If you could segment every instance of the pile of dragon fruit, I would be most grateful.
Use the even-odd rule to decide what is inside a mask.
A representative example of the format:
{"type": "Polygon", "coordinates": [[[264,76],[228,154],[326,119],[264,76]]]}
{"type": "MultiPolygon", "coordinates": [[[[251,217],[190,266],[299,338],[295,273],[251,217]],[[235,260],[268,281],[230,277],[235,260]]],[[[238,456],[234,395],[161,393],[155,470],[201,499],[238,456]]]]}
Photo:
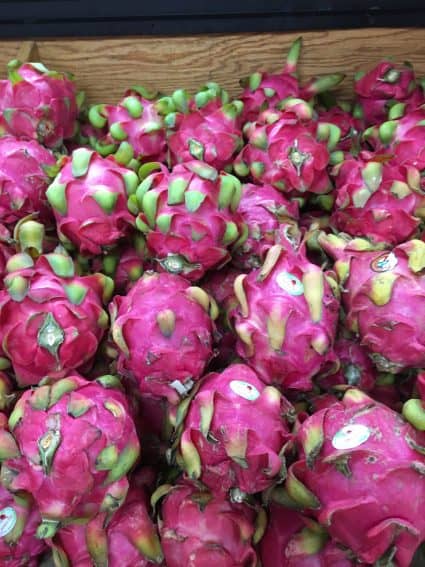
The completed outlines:
{"type": "Polygon", "coordinates": [[[215,82],[206,83],[196,92],[153,93],[143,87],[131,87],[117,104],[87,105],[72,76],[35,63],[9,62],[7,79],[0,80],[0,565],[6,567],[38,566],[47,559],[57,567],[313,567],[410,566],[425,537],[425,93],[411,66],[384,61],[355,77],[352,103],[338,101],[342,73],[316,77],[301,84],[296,71],[302,43],[300,38],[292,46],[281,73],[256,72],[243,81],[235,100],[215,82]]]}

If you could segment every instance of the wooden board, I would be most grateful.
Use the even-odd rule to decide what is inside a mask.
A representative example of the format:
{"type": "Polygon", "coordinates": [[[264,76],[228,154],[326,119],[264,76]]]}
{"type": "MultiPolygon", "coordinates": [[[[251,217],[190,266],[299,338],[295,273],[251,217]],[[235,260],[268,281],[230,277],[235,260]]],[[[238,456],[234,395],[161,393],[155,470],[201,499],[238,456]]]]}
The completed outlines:
{"type": "MultiPolygon", "coordinates": [[[[281,69],[283,58],[289,46],[300,33],[265,33],[261,34],[239,34],[172,37],[152,37],[77,39],[38,40],[37,45],[41,59],[49,68],[70,71],[76,75],[79,87],[86,91],[90,102],[112,102],[120,98],[125,89],[134,84],[140,84],[166,92],[181,86],[193,91],[204,82],[210,80],[219,82],[234,95],[239,92],[238,79],[260,68],[271,71],[281,69]]],[[[365,28],[358,30],[320,31],[303,33],[304,47],[300,66],[303,77],[338,71],[348,73],[343,89],[343,94],[346,98],[351,93],[353,73],[359,69],[369,67],[384,56],[393,56],[396,61],[411,60],[419,76],[425,76],[425,29],[389,29],[365,28]]],[[[16,57],[21,45],[18,41],[2,41],[0,45],[0,69],[4,69],[6,62],[16,57]]]]}

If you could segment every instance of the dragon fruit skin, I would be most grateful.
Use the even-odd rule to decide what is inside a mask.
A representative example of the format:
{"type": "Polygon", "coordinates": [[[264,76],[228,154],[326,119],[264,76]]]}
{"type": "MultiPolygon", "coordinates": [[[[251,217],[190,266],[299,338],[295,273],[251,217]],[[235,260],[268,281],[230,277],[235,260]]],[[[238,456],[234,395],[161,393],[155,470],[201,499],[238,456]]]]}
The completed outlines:
{"type": "Polygon", "coordinates": [[[425,536],[425,522],[421,505],[425,496],[425,485],[423,478],[425,462],[422,450],[425,441],[424,434],[417,431],[397,413],[376,402],[359,390],[351,389],[346,392],[341,402],[315,414],[302,423],[297,435],[301,453],[299,460],[290,466],[286,483],[286,488],[290,496],[327,528],[334,540],[351,549],[358,558],[368,564],[377,561],[385,554],[395,555],[396,564],[401,567],[408,567],[416,549],[425,536]],[[399,486],[409,487],[409,498],[399,486]]]}
{"type": "Polygon", "coordinates": [[[362,110],[363,118],[367,126],[383,122],[387,117],[390,106],[396,102],[404,103],[408,109],[412,110],[425,102],[425,97],[423,91],[416,83],[414,71],[410,65],[406,65],[395,67],[392,62],[384,60],[377,64],[373,69],[357,78],[354,87],[360,106],[362,110]]]}
{"type": "Polygon", "coordinates": [[[217,307],[213,299],[200,288],[191,286],[189,282],[180,276],[164,273],[145,272],[126,296],[116,296],[110,306],[112,322],[112,337],[119,351],[118,362],[118,371],[125,376],[131,377],[139,383],[140,392],[165,397],[173,404],[179,403],[179,395],[184,394],[202,374],[212,354],[212,337],[214,330],[213,320],[217,315],[217,307]]]}
{"type": "Polygon", "coordinates": [[[156,161],[165,162],[167,157],[166,125],[164,119],[158,111],[157,101],[146,98],[131,89],[117,105],[108,105],[102,104],[91,107],[88,117],[93,127],[106,130],[106,134],[101,137],[91,135],[90,140],[96,150],[103,155],[114,154],[120,160],[135,159],[142,162],[156,161]]]}
{"type": "Polygon", "coordinates": [[[113,158],[105,158],[86,148],[78,148],[70,157],[64,158],[62,169],[47,190],[47,198],[54,211],[59,236],[65,245],[75,246],[83,254],[99,254],[118,243],[120,239],[128,235],[131,228],[135,223],[135,219],[126,206],[128,195],[136,189],[138,182],[137,173],[117,164],[113,158]]]}
{"type": "Polygon", "coordinates": [[[348,237],[330,235],[326,236],[322,234],[319,241],[326,251],[336,259],[335,267],[342,289],[342,301],[347,313],[346,324],[347,328],[359,335],[361,344],[369,349],[371,358],[379,370],[385,372],[398,373],[407,368],[419,368],[425,365],[425,334],[424,330],[425,306],[425,278],[422,274],[425,264],[425,243],[418,240],[411,240],[394,248],[391,252],[375,251],[368,241],[360,239],[350,241],[348,237]]]}
{"type": "Polygon", "coordinates": [[[336,372],[319,379],[319,383],[322,388],[328,389],[342,385],[346,385],[360,389],[366,392],[371,391],[374,387],[378,374],[370,358],[368,350],[360,344],[356,338],[351,338],[341,335],[335,340],[334,347],[334,352],[339,361],[338,368],[336,372]]]}
{"type": "Polygon", "coordinates": [[[13,256],[8,263],[8,273],[4,280],[5,289],[0,291],[0,339],[2,347],[2,355],[11,362],[19,386],[23,387],[36,384],[44,377],[48,375],[52,378],[62,378],[71,370],[80,368],[90,363],[94,355],[108,325],[108,317],[102,306],[102,301],[107,301],[112,292],[113,285],[111,280],[102,274],[95,274],[84,277],[75,276],[73,263],[70,257],[60,253],[55,253],[42,256],[34,262],[28,254],[23,253],[13,256]]]}
{"type": "MultiPolygon", "coordinates": [[[[0,562],[3,567],[20,567],[24,565],[30,567],[36,567],[38,563],[36,558],[46,549],[46,543],[36,537],[36,531],[41,519],[40,515],[31,498],[30,494],[21,493],[18,495],[13,495],[0,485],[0,562]]],[[[4,415],[0,415],[0,426],[3,430],[7,425],[7,419],[4,415]]]]}
{"type": "Polygon", "coordinates": [[[375,242],[383,242],[392,246],[402,243],[415,235],[421,222],[425,217],[425,193],[419,188],[409,185],[415,172],[410,168],[402,167],[390,162],[379,162],[379,156],[371,156],[366,154],[362,157],[350,157],[335,167],[333,173],[336,185],[336,198],[334,211],[331,217],[331,225],[339,231],[345,232],[353,236],[364,236],[375,242]]]}
{"type": "Polygon", "coordinates": [[[261,266],[269,248],[275,244],[279,238],[278,234],[280,230],[286,230],[290,233],[292,228],[296,228],[296,223],[299,217],[298,202],[288,200],[285,196],[270,185],[261,186],[250,184],[242,185],[242,195],[238,210],[248,229],[248,236],[242,245],[233,254],[232,261],[237,267],[243,270],[251,270],[261,266]]]}
{"type": "Polygon", "coordinates": [[[309,100],[319,93],[338,85],[345,77],[341,74],[335,74],[311,79],[305,86],[300,85],[297,75],[297,66],[302,46],[302,37],[294,41],[289,50],[283,70],[279,73],[255,72],[248,77],[239,81],[244,90],[238,97],[244,104],[244,109],[242,115],[242,123],[256,121],[260,112],[268,108],[275,108],[281,101],[290,97],[297,97],[309,100]]]}
{"type": "Polygon", "coordinates": [[[253,546],[256,536],[254,525],[255,519],[255,510],[242,503],[236,505],[218,494],[201,491],[194,485],[187,483],[180,483],[170,488],[163,501],[160,514],[159,529],[162,547],[167,567],[203,567],[215,565],[222,567],[258,567],[258,558],[253,546]]]}
{"type": "Polygon", "coordinates": [[[145,265],[147,268],[149,256],[146,248],[146,244],[145,240],[141,234],[137,233],[132,239],[129,239],[119,247],[115,248],[105,255],[94,257],[87,262],[88,257],[80,257],[80,267],[84,273],[100,272],[113,279],[114,283],[114,289],[116,294],[125,294],[131,289],[136,281],[144,274],[145,265]]]}
{"type": "Polygon", "coordinates": [[[363,129],[362,121],[355,117],[350,111],[345,109],[340,106],[334,106],[327,110],[319,110],[318,115],[319,122],[329,123],[338,127],[341,133],[340,138],[335,147],[336,150],[347,152],[358,149],[359,141],[361,132],[363,129]]]}
{"type": "Polygon", "coordinates": [[[257,184],[271,185],[280,191],[297,196],[303,195],[307,192],[321,194],[328,193],[333,189],[327,170],[330,159],[327,143],[323,140],[318,139],[317,123],[297,121],[292,112],[284,112],[275,122],[269,123],[256,122],[245,129],[248,142],[236,158],[233,165],[236,173],[242,177],[250,175],[253,181],[257,184]]]}
{"type": "Polygon", "coordinates": [[[25,490],[31,493],[44,520],[38,530],[38,537],[51,538],[62,522],[93,517],[99,512],[112,513],[124,502],[128,488],[127,474],[139,456],[139,443],[124,394],[120,390],[119,379],[112,376],[104,376],[91,383],[75,374],[50,385],[48,382],[34,390],[27,390],[17,403],[9,419],[9,426],[13,437],[4,453],[1,474],[2,483],[8,490],[15,492],[25,490]]]}
{"type": "Polygon", "coordinates": [[[232,162],[235,155],[243,146],[242,133],[237,123],[244,104],[239,101],[234,101],[209,114],[200,111],[191,113],[183,117],[176,130],[168,138],[168,143],[170,154],[170,161],[172,165],[196,159],[207,163],[218,170],[222,170],[232,162]]]}
{"type": "Polygon", "coordinates": [[[200,279],[207,270],[220,267],[230,260],[229,246],[234,246],[243,234],[243,224],[237,209],[240,199],[241,185],[238,179],[232,175],[223,172],[219,172],[207,164],[194,160],[174,167],[170,173],[165,167],[146,177],[137,190],[136,197],[141,211],[137,219],[137,226],[146,236],[148,248],[159,263],[160,268],[183,275],[192,281],[200,279]]]}
{"type": "Polygon", "coordinates": [[[247,494],[253,494],[269,488],[282,472],[284,463],[283,448],[292,440],[287,420],[294,416],[294,409],[276,388],[264,385],[258,378],[254,371],[244,364],[233,364],[221,373],[211,373],[203,378],[190,404],[182,426],[179,449],[185,471],[190,478],[199,480],[215,493],[222,491],[227,492],[235,489],[247,494]]]}
{"type": "Polygon", "coordinates": [[[219,314],[216,323],[215,341],[217,346],[218,351],[211,363],[211,370],[215,371],[219,369],[227,367],[236,357],[236,336],[231,326],[229,318],[229,314],[238,304],[234,291],[234,281],[242,272],[229,264],[221,269],[210,273],[201,281],[201,287],[215,299],[219,310],[219,314]]]}
{"type": "Polygon", "coordinates": [[[335,282],[317,266],[309,262],[305,256],[302,248],[296,251],[276,245],[269,250],[262,268],[237,278],[234,286],[240,307],[231,313],[231,319],[238,337],[237,352],[258,374],[265,383],[277,385],[282,388],[308,391],[313,388],[311,378],[335,360],[333,345],[339,309],[339,301],[334,295],[335,282]]]}
{"type": "Polygon", "coordinates": [[[130,487],[125,503],[121,507],[114,515],[109,523],[105,527],[105,515],[101,513],[85,525],[79,525],[75,524],[63,527],[56,535],[52,544],[54,561],[57,567],[90,567],[94,564],[99,565],[106,564],[110,567],[151,567],[162,562],[162,553],[158,536],[156,529],[149,516],[148,510],[149,502],[143,490],[136,487],[130,487]]]}
{"type": "Polygon", "coordinates": [[[72,137],[76,127],[76,121],[79,111],[79,102],[75,85],[70,75],[49,70],[40,63],[21,63],[14,59],[8,65],[8,79],[0,81],[0,131],[19,137],[33,139],[50,148],[58,148],[64,140],[72,137]]]}
{"type": "Polygon", "coordinates": [[[19,140],[11,136],[0,137],[0,222],[10,225],[31,214],[36,213],[41,222],[52,224],[52,215],[45,194],[48,186],[51,181],[47,172],[56,165],[56,160],[51,152],[33,140],[19,140]]]}
{"type": "Polygon", "coordinates": [[[260,543],[260,556],[263,567],[361,567],[361,564],[350,559],[348,553],[329,539],[326,531],[310,519],[293,510],[272,502],[269,508],[269,517],[266,531],[260,543]]]}

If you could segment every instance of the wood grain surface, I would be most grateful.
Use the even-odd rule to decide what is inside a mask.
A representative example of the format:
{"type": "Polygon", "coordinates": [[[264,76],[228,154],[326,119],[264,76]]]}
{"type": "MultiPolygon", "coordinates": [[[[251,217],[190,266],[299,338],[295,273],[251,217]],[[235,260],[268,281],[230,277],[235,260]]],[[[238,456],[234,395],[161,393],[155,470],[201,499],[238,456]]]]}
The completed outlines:
{"type": "MultiPolygon", "coordinates": [[[[167,92],[181,86],[193,91],[203,83],[210,80],[219,82],[235,96],[239,91],[238,79],[258,69],[277,71],[282,67],[283,59],[290,44],[300,34],[304,39],[304,47],[300,63],[301,75],[305,78],[315,75],[339,71],[348,73],[341,92],[345,98],[351,93],[353,73],[357,70],[370,67],[382,57],[391,56],[397,61],[411,60],[419,75],[425,75],[425,29],[365,29],[290,33],[239,34],[172,37],[148,37],[38,40],[37,45],[41,60],[52,69],[69,71],[75,74],[79,87],[85,91],[90,102],[112,102],[120,98],[126,88],[134,84],[140,84],[167,92]]],[[[20,53],[27,51],[27,47],[22,48],[22,41],[0,41],[0,76],[5,76],[5,64],[20,53]]]]}

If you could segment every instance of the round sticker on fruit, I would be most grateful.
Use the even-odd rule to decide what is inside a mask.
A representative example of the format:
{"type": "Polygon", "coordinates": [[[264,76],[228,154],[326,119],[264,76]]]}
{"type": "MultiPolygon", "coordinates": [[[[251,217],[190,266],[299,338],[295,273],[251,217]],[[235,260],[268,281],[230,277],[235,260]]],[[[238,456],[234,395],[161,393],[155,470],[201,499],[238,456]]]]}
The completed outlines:
{"type": "Polygon", "coordinates": [[[371,264],[371,268],[376,272],[385,272],[390,271],[395,268],[398,262],[396,257],[394,253],[390,252],[391,253],[385,253],[374,259],[371,264]]]}
{"type": "Polygon", "coordinates": [[[0,510],[0,537],[3,537],[10,533],[14,528],[16,524],[17,520],[17,515],[15,510],[11,507],[6,507],[0,510]]]}
{"type": "Polygon", "coordinates": [[[280,272],[277,277],[276,280],[281,289],[282,289],[291,295],[298,296],[304,294],[304,288],[303,284],[299,278],[292,274],[288,272],[280,272]]]}
{"type": "Polygon", "coordinates": [[[332,444],[335,449],[342,450],[355,448],[361,445],[367,441],[370,435],[370,431],[368,427],[362,424],[353,424],[349,425],[346,425],[335,434],[332,440],[332,444]]]}
{"type": "Polygon", "coordinates": [[[232,380],[230,383],[230,387],[233,392],[237,395],[249,401],[254,401],[260,397],[260,393],[256,387],[249,383],[245,381],[237,380],[232,380]]]}

